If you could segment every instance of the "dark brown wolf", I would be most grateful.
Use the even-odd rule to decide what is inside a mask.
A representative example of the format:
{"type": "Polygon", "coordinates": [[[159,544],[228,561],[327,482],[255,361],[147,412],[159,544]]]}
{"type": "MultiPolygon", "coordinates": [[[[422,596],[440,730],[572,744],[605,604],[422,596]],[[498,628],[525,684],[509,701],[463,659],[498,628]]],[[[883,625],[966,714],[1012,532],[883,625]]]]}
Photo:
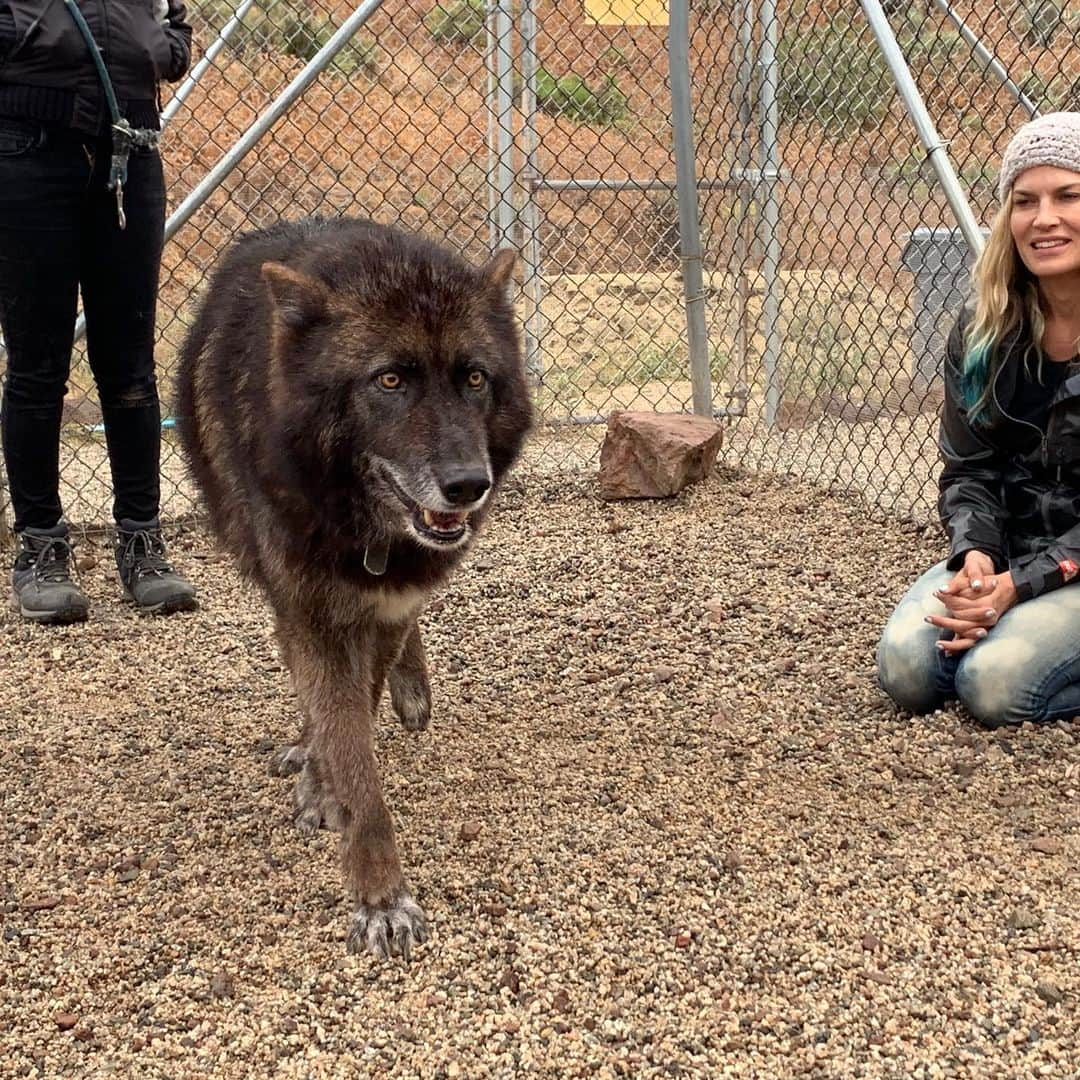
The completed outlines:
{"type": "Polygon", "coordinates": [[[283,661],[289,669],[303,719],[300,741],[276,754],[272,772],[299,772],[295,792],[296,822],[307,833],[323,825],[341,830],[345,880],[356,904],[348,939],[350,949],[405,956],[428,936],[424,915],[406,887],[375,760],[372,730],[384,684],[388,681],[393,709],[407,728],[420,731],[430,722],[430,685],[416,618],[430,592],[460,561],[520,449],[532,419],[517,323],[507,293],[516,257],[505,249],[478,269],[440,245],[371,221],[314,219],[278,225],[239,239],[218,268],[181,353],[176,406],[184,447],[217,535],[271,602],[283,661]]]}

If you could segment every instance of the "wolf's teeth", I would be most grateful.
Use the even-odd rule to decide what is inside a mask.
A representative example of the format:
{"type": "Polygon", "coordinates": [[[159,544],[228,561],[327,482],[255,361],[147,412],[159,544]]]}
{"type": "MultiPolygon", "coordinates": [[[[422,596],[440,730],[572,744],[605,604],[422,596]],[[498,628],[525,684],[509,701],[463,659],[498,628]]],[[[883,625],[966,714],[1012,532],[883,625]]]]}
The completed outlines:
{"type": "Polygon", "coordinates": [[[467,519],[468,515],[464,513],[433,511],[422,507],[422,519],[425,525],[433,530],[446,532],[459,528],[467,519]]]}

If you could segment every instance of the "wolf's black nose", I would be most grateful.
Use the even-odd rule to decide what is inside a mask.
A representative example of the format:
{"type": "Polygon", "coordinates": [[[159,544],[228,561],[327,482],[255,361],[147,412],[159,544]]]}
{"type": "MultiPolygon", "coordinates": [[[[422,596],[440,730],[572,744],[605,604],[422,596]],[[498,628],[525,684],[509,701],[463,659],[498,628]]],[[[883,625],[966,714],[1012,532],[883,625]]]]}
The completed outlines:
{"type": "Polygon", "coordinates": [[[486,493],[490,486],[490,478],[486,470],[469,467],[463,467],[456,469],[449,469],[440,478],[440,487],[445,500],[454,505],[464,505],[476,502],[486,493]]]}

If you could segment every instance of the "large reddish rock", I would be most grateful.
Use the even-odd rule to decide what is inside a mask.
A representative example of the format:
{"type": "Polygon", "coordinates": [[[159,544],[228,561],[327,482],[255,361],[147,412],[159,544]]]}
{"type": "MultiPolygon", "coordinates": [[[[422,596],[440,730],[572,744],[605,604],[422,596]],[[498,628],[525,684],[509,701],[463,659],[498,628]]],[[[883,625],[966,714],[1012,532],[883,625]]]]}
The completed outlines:
{"type": "Polygon", "coordinates": [[[600,495],[606,499],[671,497],[688,485],[704,478],[713,467],[722,442],[722,430],[718,423],[707,418],[682,414],[617,411],[610,415],[600,463],[600,495]]]}

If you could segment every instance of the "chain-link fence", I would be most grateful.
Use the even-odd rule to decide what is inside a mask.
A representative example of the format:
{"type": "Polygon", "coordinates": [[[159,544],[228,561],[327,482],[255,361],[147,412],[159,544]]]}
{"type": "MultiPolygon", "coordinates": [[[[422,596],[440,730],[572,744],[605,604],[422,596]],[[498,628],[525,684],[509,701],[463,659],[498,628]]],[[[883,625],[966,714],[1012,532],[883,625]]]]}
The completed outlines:
{"type": "MultiPolygon", "coordinates": [[[[705,223],[728,222],[712,235],[708,256],[720,273],[712,339],[721,353],[718,381],[724,386],[727,342],[738,341],[737,321],[748,306],[753,335],[747,349],[733,351],[751,388],[748,415],[733,424],[727,453],[743,464],[807,476],[861,491],[883,508],[921,519],[933,517],[937,471],[936,434],[944,340],[967,286],[968,248],[870,24],[870,6],[884,13],[921,98],[952,163],[978,227],[988,228],[996,208],[994,185],[1000,155],[1013,130],[1037,112],[1080,107],[1079,10],[1059,0],[929,0],[875,4],[801,0],[784,6],[772,30],[764,21],[765,4],[724,4],[726,17],[757,7],[757,62],[763,79],[761,40],[774,40],[778,231],[763,229],[755,209],[769,199],[764,183],[748,190],[749,214],[722,199],[704,214],[705,223]],[[773,362],[780,393],[770,410],[762,376],[773,362]],[[752,248],[738,248],[731,233],[741,227],[757,234],[752,248]],[[745,290],[749,278],[750,305],[730,301],[745,290]],[[727,253],[748,249],[748,257],[733,260],[727,253]]],[[[743,138],[757,141],[744,157],[765,161],[770,127],[759,90],[753,105],[741,96],[744,114],[757,117],[731,134],[718,102],[712,115],[697,114],[704,144],[715,131],[723,170],[737,163],[743,138]]],[[[731,51],[714,66],[737,70],[739,56],[731,51]]]]}
{"type": "MultiPolygon", "coordinates": [[[[715,410],[729,426],[724,454],[729,462],[854,487],[885,508],[926,518],[932,511],[941,333],[964,288],[965,245],[862,7],[848,0],[690,0],[687,40],[692,169],[677,165],[679,51],[671,68],[664,0],[381,0],[336,5],[314,0],[191,0],[198,66],[168,101],[163,139],[171,211],[160,295],[158,362],[167,413],[174,362],[203,282],[223,248],[242,231],[306,214],[367,215],[443,238],[478,262],[502,242],[523,253],[519,304],[542,423],[530,453],[557,468],[595,461],[606,415],[616,407],[684,411],[695,404],[691,352],[715,410]],[[695,190],[700,233],[686,227],[695,190]]],[[[882,6],[980,224],[993,214],[993,174],[1006,138],[1034,110],[1080,107],[1077,6],[1056,0],[892,0],[882,6]]],[[[99,525],[109,520],[109,475],[96,393],[79,345],[65,409],[62,494],[69,520],[99,525]]],[[[197,509],[167,418],[163,466],[164,514],[176,519],[197,509]]]]}

